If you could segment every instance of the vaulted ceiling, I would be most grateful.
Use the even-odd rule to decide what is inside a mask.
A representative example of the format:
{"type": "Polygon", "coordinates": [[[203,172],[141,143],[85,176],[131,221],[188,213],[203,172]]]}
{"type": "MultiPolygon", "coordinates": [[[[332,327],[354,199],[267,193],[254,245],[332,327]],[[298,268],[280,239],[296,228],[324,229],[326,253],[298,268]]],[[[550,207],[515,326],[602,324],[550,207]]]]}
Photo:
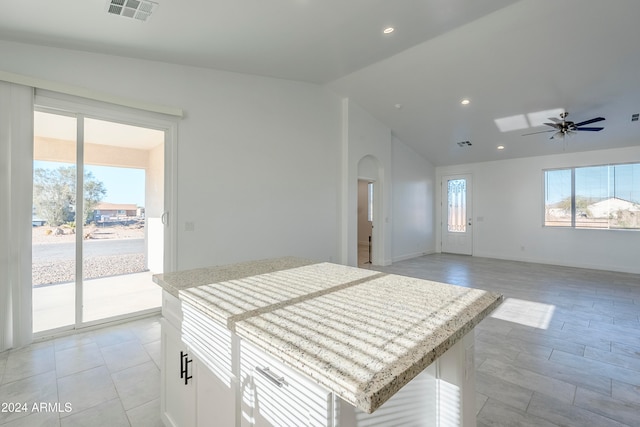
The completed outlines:
{"type": "Polygon", "coordinates": [[[159,0],[153,14],[146,22],[107,13],[109,0],[35,0],[5,4],[0,15],[0,39],[155,60],[322,84],[341,96],[347,96],[385,124],[401,139],[436,165],[445,165],[567,152],[640,145],[640,122],[631,122],[632,114],[640,112],[640,85],[636,79],[640,68],[640,2],[633,0],[343,0],[159,0]],[[542,112],[543,119],[565,108],[576,123],[602,115],[603,132],[580,132],[571,138],[549,140],[552,133],[524,134],[551,129],[536,120],[535,113],[542,112]],[[503,118],[514,130],[500,130],[495,122],[503,118]],[[382,34],[386,27],[394,27],[392,34],[382,34]]]}

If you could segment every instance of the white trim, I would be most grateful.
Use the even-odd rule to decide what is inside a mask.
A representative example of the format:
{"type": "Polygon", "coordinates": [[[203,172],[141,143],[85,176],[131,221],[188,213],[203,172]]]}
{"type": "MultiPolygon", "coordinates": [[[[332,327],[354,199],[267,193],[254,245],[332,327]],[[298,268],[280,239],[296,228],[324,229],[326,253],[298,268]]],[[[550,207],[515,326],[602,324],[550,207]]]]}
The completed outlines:
{"type": "Polygon", "coordinates": [[[177,147],[178,135],[178,123],[174,121],[165,132],[165,149],[164,153],[165,171],[164,201],[165,209],[168,215],[168,220],[165,226],[164,253],[164,273],[176,271],[178,263],[177,256],[177,238],[178,222],[177,217],[178,199],[177,194],[178,184],[177,173],[178,151],[177,147]]]}
{"type": "Polygon", "coordinates": [[[84,244],[83,240],[84,200],[84,135],[85,131],[84,124],[84,115],[76,114],[76,157],[75,161],[76,171],[76,197],[75,220],[76,227],[75,242],[75,313],[75,325],[76,329],[83,324],[84,278],[84,244]]]}
{"type": "Polygon", "coordinates": [[[399,262],[424,256],[431,255],[436,253],[435,251],[431,250],[432,251],[417,252],[403,255],[395,257],[392,258],[392,263],[394,263],[399,262]]]}
{"type": "Polygon", "coordinates": [[[182,118],[183,116],[183,110],[179,108],[149,103],[96,91],[81,87],[47,80],[8,72],[0,70],[0,80],[8,82],[32,87],[36,89],[46,90],[74,96],[141,110],[182,118]]]}
{"type": "Polygon", "coordinates": [[[31,235],[32,198],[33,156],[33,88],[4,82],[0,82],[0,179],[0,267],[0,352],[12,348],[18,348],[29,344],[32,340],[31,235]]]}

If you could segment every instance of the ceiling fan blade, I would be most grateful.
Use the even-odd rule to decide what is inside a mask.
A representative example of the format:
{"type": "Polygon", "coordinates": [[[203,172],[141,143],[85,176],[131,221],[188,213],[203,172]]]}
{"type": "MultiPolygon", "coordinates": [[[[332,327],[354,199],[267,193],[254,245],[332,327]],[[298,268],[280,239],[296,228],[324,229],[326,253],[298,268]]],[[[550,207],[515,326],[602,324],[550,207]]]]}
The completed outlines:
{"type": "Polygon", "coordinates": [[[578,127],[577,130],[580,131],[600,131],[604,129],[603,127],[578,127]]]}
{"type": "Polygon", "coordinates": [[[555,123],[561,123],[561,120],[560,119],[551,117],[552,118],[548,118],[548,120],[553,121],[555,123]]]}
{"type": "Polygon", "coordinates": [[[555,130],[549,130],[545,131],[542,131],[530,133],[524,134],[520,136],[525,136],[530,135],[542,133],[555,132],[557,131],[555,130]]]}
{"type": "Polygon", "coordinates": [[[595,118],[578,123],[575,124],[575,126],[579,126],[577,127],[584,125],[601,121],[605,120],[606,119],[602,117],[599,117],[595,118]]]}
{"type": "Polygon", "coordinates": [[[556,129],[559,129],[560,128],[560,124],[554,123],[544,123],[544,125],[550,126],[556,129]]]}
{"type": "Polygon", "coordinates": [[[563,139],[568,133],[560,131],[559,131],[555,133],[548,139],[556,139],[556,137],[563,139]]]}

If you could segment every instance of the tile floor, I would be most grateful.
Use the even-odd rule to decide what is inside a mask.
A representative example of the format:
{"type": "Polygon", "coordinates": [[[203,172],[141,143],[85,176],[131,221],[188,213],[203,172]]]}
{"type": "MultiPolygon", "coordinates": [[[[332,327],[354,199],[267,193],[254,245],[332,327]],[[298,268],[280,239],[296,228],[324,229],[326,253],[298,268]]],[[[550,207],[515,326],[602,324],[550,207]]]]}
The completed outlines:
{"type": "Polygon", "coordinates": [[[510,426],[573,426],[577,427],[640,426],[640,275],[572,268],[462,256],[438,254],[405,261],[377,270],[495,291],[504,294],[505,302],[476,328],[476,361],[477,427],[510,426]]]}
{"type": "Polygon", "coordinates": [[[85,427],[161,426],[159,397],[160,387],[160,325],[158,316],[33,344],[27,348],[0,353],[0,403],[28,402],[26,412],[16,412],[14,408],[0,408],[0,423],[1,427],[80,426],[85,427]],[[40,404],[54,404],[40,410],[40,404]],[[38,405],[34,411],[33,404],[38,405]]]}
{"type": "MultiPolygon", "coordinates": [[[[476,347],[478,427],[509,426],[572,426],[579,427],[640,426],[640,275],[580,269],[461,256],[437,254],[405,261],[378,270],[500,292],[505,295],[505,303],[476,328],[476,347]]],[[[35,344],[27,348],[0,354],[0,401],[61,403],[61,412],[0,413],[0,426],[159,426],[159,386],[160,328],[157,318],[150,318],[35,344]],[[66,401],[72,405],[72,412],[63,412],[66,401]]]]}

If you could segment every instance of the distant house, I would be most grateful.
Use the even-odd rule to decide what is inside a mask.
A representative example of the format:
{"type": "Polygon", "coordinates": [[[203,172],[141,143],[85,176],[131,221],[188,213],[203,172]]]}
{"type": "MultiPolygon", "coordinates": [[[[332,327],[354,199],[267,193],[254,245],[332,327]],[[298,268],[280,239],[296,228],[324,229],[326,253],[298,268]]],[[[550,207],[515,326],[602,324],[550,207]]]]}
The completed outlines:
{"type": "Polygon", "coordinates": [[[616,217],[618,212],[623,211],[636,212],[640,212],[640,205],[632,202],[614,197],[591,204],[587,208],[593,218],[603,218],[616,217]]]}
{"type": "Polygon", "coordinates": [[[94,209],[94,217],[96,221],[102,221],[110,219],[118,219],[134,217],[138,216],[138,208],[136,204],[120,204],[101,202],[94,209]]]}

